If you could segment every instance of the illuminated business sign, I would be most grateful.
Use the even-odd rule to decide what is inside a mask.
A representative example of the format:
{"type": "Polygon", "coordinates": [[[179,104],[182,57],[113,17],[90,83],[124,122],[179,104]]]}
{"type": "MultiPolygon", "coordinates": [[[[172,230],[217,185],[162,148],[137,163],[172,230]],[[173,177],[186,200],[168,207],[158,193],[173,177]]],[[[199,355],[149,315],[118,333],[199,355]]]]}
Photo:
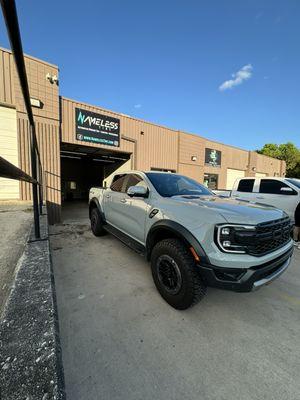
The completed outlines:
{"type": "Polygon", "coordinates": [[[214,149],[206,148],[205,151],[205,163],[206,165],[215,166],[221,166],[221,151],[219,151],[214,149]]]}
{"type": "Polygon", "coordinates": [[[90,142],[118,147],[120,144],[120,121],[119,119],[104,115],[85,110],[79,108],[75,108],[75,119],[76,135],[76,139],[81,141],[90,142]]]}

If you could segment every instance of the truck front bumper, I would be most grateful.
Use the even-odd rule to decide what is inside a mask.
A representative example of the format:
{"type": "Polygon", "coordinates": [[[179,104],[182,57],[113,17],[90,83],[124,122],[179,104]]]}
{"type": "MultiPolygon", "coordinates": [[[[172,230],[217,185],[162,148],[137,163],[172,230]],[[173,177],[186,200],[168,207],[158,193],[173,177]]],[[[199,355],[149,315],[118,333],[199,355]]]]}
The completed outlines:
{"type": "Polygon", "coordinates": [[[282,255],[273,260],[263,264],[254,266],[246,269],[228,268],[217,267],[210,264],[200,265],[201,274],[205,283],[209,286],[240,292],[249,292],[270,283],[282,274],[288,267],[290,263],[293,251],[293,247],[292,247],[282,255]]]}

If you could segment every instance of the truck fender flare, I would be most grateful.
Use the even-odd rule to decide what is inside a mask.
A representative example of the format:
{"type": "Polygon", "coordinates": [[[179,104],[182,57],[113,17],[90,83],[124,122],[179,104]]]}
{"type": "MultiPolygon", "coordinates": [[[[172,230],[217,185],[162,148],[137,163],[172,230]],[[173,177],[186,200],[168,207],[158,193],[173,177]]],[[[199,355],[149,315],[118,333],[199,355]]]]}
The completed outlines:
{"type": "Polygon", "coordinates": [[[102,210],[100,203],[97,197],[93,197],[89,202],[89,218],[91,213],[92,208],[94,208],[94,203],[98,209],[101,216],[101,218],[104,224],[106,222],[105,218],[104,213],[102,210]]]}
{"type": "Polygon", "coordinates": [[[174,221],[169,220],[165,219],[166,220],[160,220],[153,224],[149,231],[147,236],[146,243],[147,258],[150,259],[151,252],[154,245],[155,234],[160,230],[164,230],[172,232],[174,234],[184,242],[188,245],[193,247],[200,259],[201,263],[209,264],[209,260],[207,256],[200,243],[190,231],[180,224],[174,221]]]}

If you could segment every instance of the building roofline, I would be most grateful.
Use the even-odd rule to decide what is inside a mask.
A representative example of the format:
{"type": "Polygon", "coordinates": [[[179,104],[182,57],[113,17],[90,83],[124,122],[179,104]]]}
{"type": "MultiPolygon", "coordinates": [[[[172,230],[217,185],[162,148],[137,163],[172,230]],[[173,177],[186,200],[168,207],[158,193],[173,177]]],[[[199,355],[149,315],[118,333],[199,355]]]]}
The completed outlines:
{"type": "MultiPolygon", "coordinates": [[[[24,52],[24,56],[25,58],[40,62],[41,63],[46,65],[49,66],[59,69],[58,65],[50,63],[46,61],[32,56],[25,53],[24,52]]],[[[12,51],[10,49],[6,49],[6,48],[0,46],[0,50],[1,50],[8,53],[12,54],[12,51]]]]}
{"type": "Polygon", "coordinates": [[[98,108],[109,113],[128,118],[137,121],[148,124],[165,129],[172,130],[170,131],[178,132],[178,129],[171,128],[166,126],[147,121],[142,119],[125,114],[121,112],[113,111],[97,105],[93,105],[89,103],[84,102],[74,99],[69,98],[65,96],[60,96],[61,99],[84,105],[89,107],[98,108]]]}
{"type": "MultiPolygon", "coordinates": [[[[169,130],[175,132],[186,134],[192,136],[214,143],[242,151],[247,152],[255,152],[260,155],[272,159],[277,159],[272,157],[257,153],[257,150],[249,150],[238,147],[233,145],[227,144],[214,140],[208,138],[196,133],[192,133],[184,131],[185,130],[171,128],[167,126],[159,124],[139,118],[128,115],[121,112],[113,111],[108,109],[101,106],[95,105],[66,97],[67,96],[59,96],[60,98],[65,100],[74,102],[88,107],[97,108],[115,115],[122,116],[129,119],[152,125],[153,126],[169,130]]],[[[24,53],[24,57],[32,60],[37,61],[45,65],[53,67],[59,69],[58,65],[50,63],[46,61],[32,56],[24,53]]],[[[0,50],[12,54],[11,50],[0,46],[0,50]]]]}
{"type": "Polygon", "coordinates": [[[247,152],[252,151],[256,151],[254,150],[247,150],[233,145],[227,144],[214,140],[210,139],[199,134],[187,132],[182,130],[178,130],[182,133],[193,136],[198,137],[199,137],[204,140],[207,141],[221,145],[228,147],[229,147],[243,151],[247,152]]]}
{"type": "Polygon", "coordinates": [[[253,152],[255,152],[260,156],[269,158],[271,160],[275,160],[273,159],[280,161],[280,162],[283,161],[285,161],[274,157],[272,157],[264,154],[258,153],[258,152],[254,150],[253,152]]]}
{"type": "Polygon", "coordinates": [[[249,150],[243,149],[239,147],[209,139],[199,134],[187,132],[180,129],[176,129],[168,127],[169,126],[162,125],[135,117],[125,114],[121,112],[113,111],[98,105],[93,105],[89,103],[83,102],[79,100],[69,98],[65,96],[60,96],[61,98],[62,99],[87,106],[89,107],[98,108],[104,111],[108,112],[117,116],[121,116],[137,121],[148,124],[165,129],[172,130],[170,131],[186,134],[192,136],[211,142],[236,149],[246,152],[252,151],[253,150],[249,150]]]}

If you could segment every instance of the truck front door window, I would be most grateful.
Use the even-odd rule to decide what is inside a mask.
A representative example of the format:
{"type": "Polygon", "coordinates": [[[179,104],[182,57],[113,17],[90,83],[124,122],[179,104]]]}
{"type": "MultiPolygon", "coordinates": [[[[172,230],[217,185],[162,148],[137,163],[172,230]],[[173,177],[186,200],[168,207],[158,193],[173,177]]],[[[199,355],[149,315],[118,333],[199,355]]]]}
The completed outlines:
{"type": "Polygon", "coordinates": [[[121,200],[122,202],[120,206],[119,218],[117,222],[120,229],[127,232],[130,236],[141,242],[145,241],[144,240],[145,234],[145,221],[147,212],[148,204],[147,200],[143,198],[131,197],[127,195],[127,191],[129,187],[134,186],[143,186],[147,187],[146,182],[137,174],[132,173],[127,175],[124,186],[124,193],[121,200]]]}
{"type": "Polygon", "coordinates": [[[147,184],[146,183],[139,175],[135,174],[129,174],[127,180],[127,181],[125,184],[125,192],[127,192],[128,188],[132,186],[142,186],[147,188],[147,184]]]}
{"type": "Polygon", "coordinates": [[[124,192],[124,184],[126,176],[126,174],[121,174],[123,175],[116,175],[113,180],[110,188],[112,191],[119,192],[124,192]]]}

